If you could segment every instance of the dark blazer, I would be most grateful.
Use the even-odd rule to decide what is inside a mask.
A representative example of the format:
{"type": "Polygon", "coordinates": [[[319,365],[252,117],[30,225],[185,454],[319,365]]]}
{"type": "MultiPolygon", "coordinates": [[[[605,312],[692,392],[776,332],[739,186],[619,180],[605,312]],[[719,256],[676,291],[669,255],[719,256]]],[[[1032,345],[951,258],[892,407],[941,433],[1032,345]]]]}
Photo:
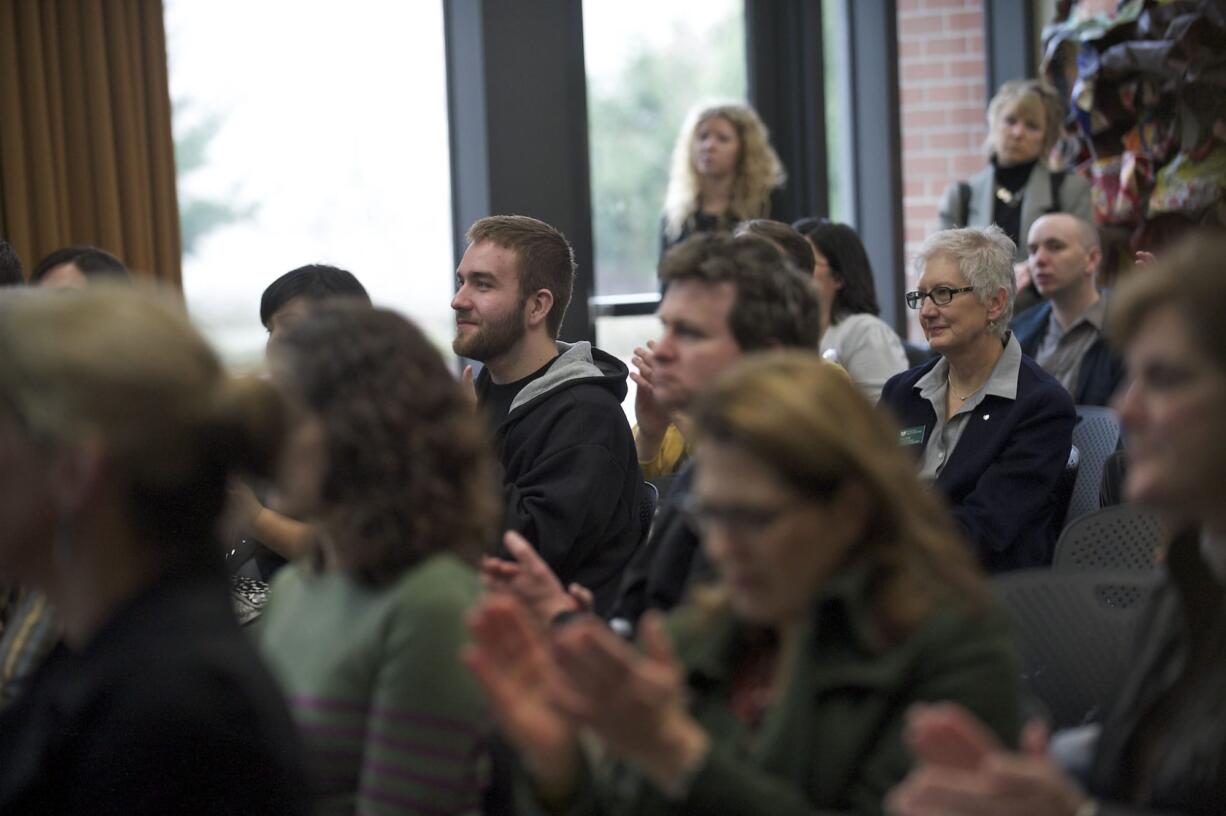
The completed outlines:
{"type": "MultiPolygon", "coordinates": [[[[1104,337],[1100,336],[1084,355],[1072,395],[1075,405],[1106,406],[1123,379],[1125,372],[1123,361],[1109,347],[1104,337]]],[[[1034,358],[1048,329],[1052,311],[1051,302],[1044,302],[1016,316],[1011,325],[1024,354],[1034,358]]]]}
{"type": "MultiPolygon", "coordinates": [[[[1015,401],[988,394],[969,419],[958,444],[934,484],[946,497],[969,542],[974,546],[985,569],[992,572],[1049,565],[1057,536],[1055,487],[1069,456],[1076,417],[1073,401],[1067,391],[1029,357],[1022,356],[1015,401]]],[[[890,378],[884,387],[880,404],[890,408],[903,429],[923,426],[922,443],[914,446],[917,456],[927,444],[937,419],[931,403],[920,395],[915,383],[939,362],[933,360],[890,378]]]]}

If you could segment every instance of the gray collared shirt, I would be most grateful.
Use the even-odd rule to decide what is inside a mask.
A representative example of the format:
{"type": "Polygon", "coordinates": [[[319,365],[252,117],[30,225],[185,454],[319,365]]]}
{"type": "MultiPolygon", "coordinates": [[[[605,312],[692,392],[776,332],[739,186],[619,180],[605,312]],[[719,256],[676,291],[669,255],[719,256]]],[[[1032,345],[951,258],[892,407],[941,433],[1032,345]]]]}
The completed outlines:
{"type": "MultiPolygon", "coordinates": [[[[942,357],[931,370],[917,381],[915,388],[932,404],[937,422],[929,436],[922,456],[920,476],[924,479],[935,480],[954,451],[966,426],[985,397],[990,394],[1011,400],[1016,399],[1022,353],[1018,340],[1010,333],[1002,354],[985,383],[968,397],[952,417],[946,418],[949,363],[942,357]]],[[[984,414],[981,419],[987,421],[991,414],[984,414]]]]}
{"type": "Polygon", "coordinates": [[[1071,393],[1075,392],[1082,362],[1089,349],[1101,336],[1106,307],[1105,298],[1101,298],[1067,328],[1061,328],[1053,312],[1048,321],[1047,331],[1036,351],[1035,359],[1041,367],[1058,380],[1071,393]]]}

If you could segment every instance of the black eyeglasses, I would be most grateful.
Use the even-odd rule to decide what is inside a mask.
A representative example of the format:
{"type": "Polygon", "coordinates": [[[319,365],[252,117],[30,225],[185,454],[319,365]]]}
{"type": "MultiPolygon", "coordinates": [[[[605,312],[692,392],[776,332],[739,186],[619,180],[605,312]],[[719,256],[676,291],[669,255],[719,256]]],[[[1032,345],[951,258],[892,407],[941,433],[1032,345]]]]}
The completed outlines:
{"type": "Polygon", "coordinates": [[[970,286],[955,288],[944,286],[937,286],[929,292],[917,290],[906,293],[905,298],[906,305],[913,310],[920,309],[925,298],[930,298],[936,306],[945,306],[951,303],[955,295],[972,291],[974,287],[970,286]]]}
{"type": "Polygon", "coordinates": [[[697,496],[691,495],[682,502],[681,509],[684,516],[698,533],[705,536],[713,525],[720,525],[727,533],[743,537],[761,534],[771,527],[789,512],[803,506],[803,502],[791,502],[769,507],[746,505],[726,505],[702,501],[697,496]]]}

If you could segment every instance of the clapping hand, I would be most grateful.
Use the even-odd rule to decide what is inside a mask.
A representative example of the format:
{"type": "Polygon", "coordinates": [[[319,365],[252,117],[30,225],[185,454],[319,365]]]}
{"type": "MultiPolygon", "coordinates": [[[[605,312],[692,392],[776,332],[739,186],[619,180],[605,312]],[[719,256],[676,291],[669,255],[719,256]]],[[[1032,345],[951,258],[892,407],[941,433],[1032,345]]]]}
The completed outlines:
{"type": "Polygon", "coordinates": [[[645,347],[635,347],[632,363],[636,370],[630,371],[630,377],[637,385],[635,400],[635,416],[638,427],[638,435],[636,442],[640,461],[649,461],[655,458],[671,420],[669,412],[660,405],[654,393],[655,341],[648,341],[645,347]]]}
{"type": "Polygon", "coordinates": [[[953,703],[915,707],[909,717],[906,738],[917,760],[916,767],[887,798],[887,810],[896,816],[1026,816],[1037,813],[1049,816],[1075,816],[1088,799],[1047,756],[1047,728],[1034,721],[1024,728],[1019,753],[1008,750],[969,712],[953,703]]]}
{"type": "Polygon", "coordinates": [[[514,596],[527,610],[539,625],[546,626],[560,613],[575,611],[591,611],[593,598],[590,591],[578,584],[573,584],[565,590],[556,576],[528,541],[520,534],[512,531],[504,534],[504,544],[513,560],[486,556],[481,561],[481,576],[484,587],[489,592],[505,592],[514,596]]]}
{"type": "Polygon", "coordinates": [[[641,653],[595,619],[574,622],[555,634],[554,653],[561,680],[553,693],[556,706],[575,721],[591,729],[613,753],[638,766],[656,785],[665,790],[675,789],[708,754],[709,736],[692,718],[687,710],[682,669],[674,653],[658,613],[648,613],[640,623],[641,653]]]}
{"type": "Polygon", "coordinates": [[[575,725],[552,703],[551,690],[558,684],[557,671],[546,640],[548,633],[540,628],[526,609],[512,596],[505,594],[487,595],[469,617],[469,626],[474,642],[465,651],[463,657],[485,691],[493,714],[503,733],[520,755],[543,798],[562,801],[573,791],[578,779],[581,759],[575,725]]]}

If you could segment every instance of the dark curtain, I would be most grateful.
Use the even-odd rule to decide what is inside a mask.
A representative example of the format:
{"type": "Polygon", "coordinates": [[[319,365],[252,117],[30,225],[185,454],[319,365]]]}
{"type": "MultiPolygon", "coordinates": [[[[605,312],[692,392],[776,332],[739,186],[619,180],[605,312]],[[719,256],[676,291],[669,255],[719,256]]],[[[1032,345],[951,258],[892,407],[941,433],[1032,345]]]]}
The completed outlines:
{"type": "Polygon", "coordinates": [[[0,0],[0,235],[12,244],[30,270],[47,252],[71,244],[92,244],[119,256],[135,273],[180,286],[180,244],[162,0],[0,0]]]}

